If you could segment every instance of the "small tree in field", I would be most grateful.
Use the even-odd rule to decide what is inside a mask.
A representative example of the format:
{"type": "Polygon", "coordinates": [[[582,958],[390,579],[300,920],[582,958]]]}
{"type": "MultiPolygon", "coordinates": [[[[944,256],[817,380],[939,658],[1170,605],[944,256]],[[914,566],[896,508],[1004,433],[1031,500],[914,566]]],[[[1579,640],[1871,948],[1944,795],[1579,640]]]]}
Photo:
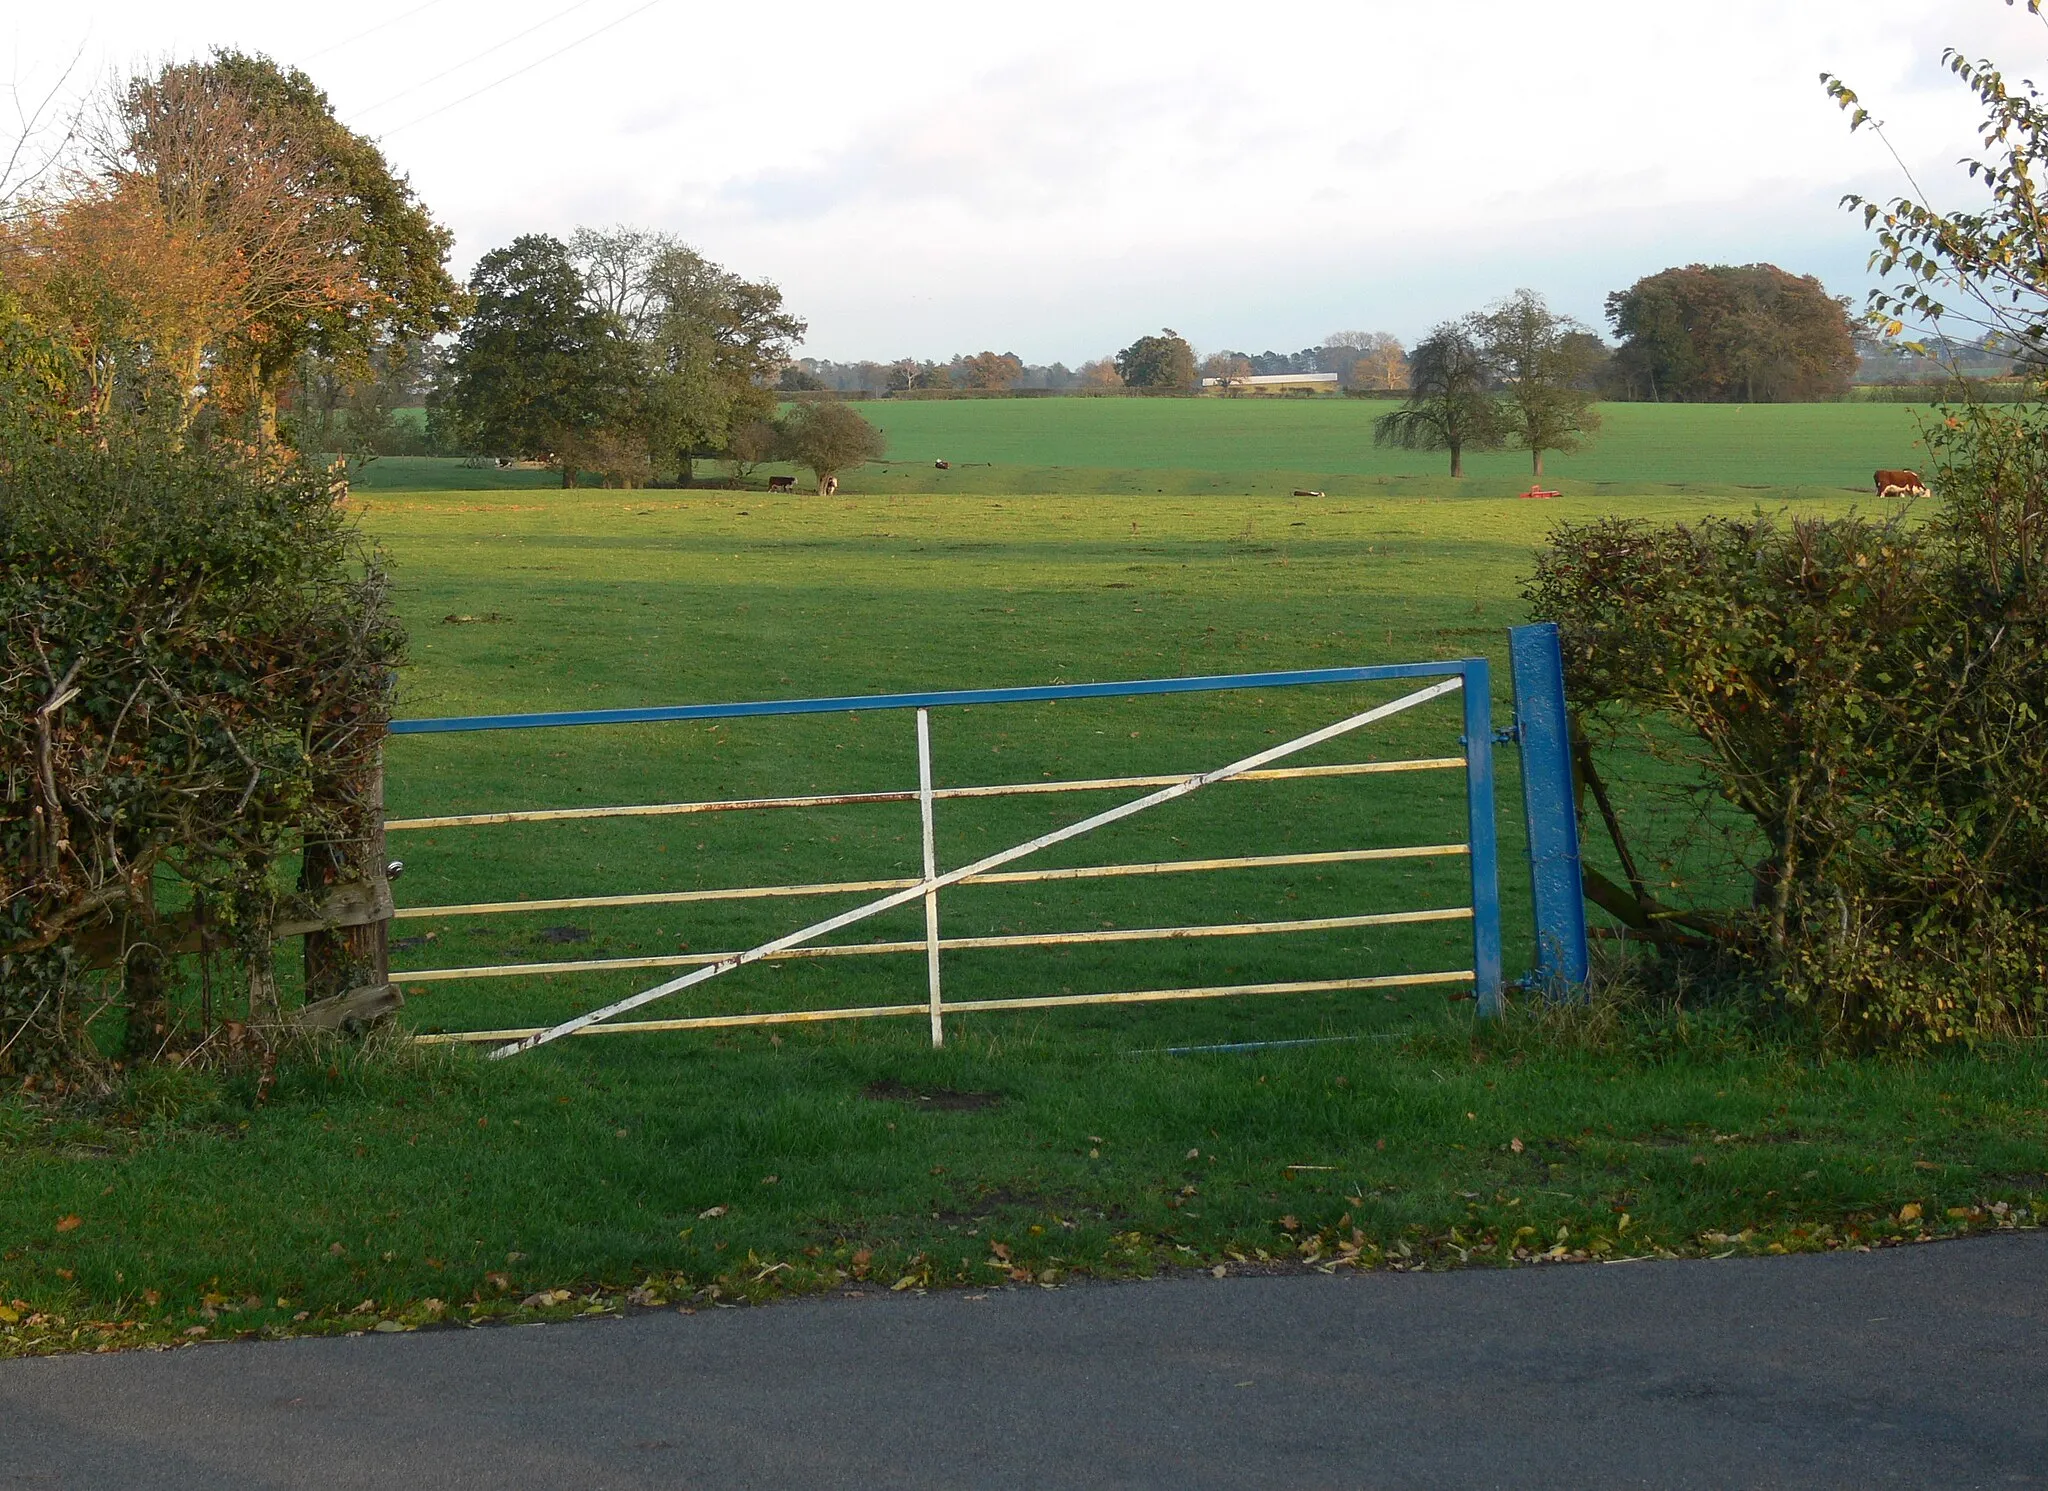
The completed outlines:
{"type": "Polygon", "coordinates": [[[1601,426],[1589,382],[1604,357],[1604,346],[1576,321],[1550,311],[1539,294],[1523,288],[1472,319],[1473,332],[1494,375],[1505,385],[1505,395],[1499,406],[1507,439],[1532,455],[1533,477],[1542,480],[1544,451],[1570,452],[1579,448],[1601,426]]]}
{"type": "Polygon", "coordinates": [[[834,400],[798,406],[782,423],[783,439],[790,459],[814,473],[821,496],[829,479],[842,472],[886,455],[885,434],[848,405],[834,400]]]}
{"type": "Polygon", "coordinates": [[[1374,421],[1374,444],[1409,449],[1448,451],[1452,478],[1464,476],[1462,459],[1465,449],[1498,449],[1504,437],[1499,403],[1487,390],[1487,365],[1480,347],[1463,324],[1440,323],[1409,357],[1411,396],[1401,407],[1374,421]]]}
{"type": "Polygon", "coordinates": [[[781,448],[781,432],[773,422],[763,419],[752,419],[734,429],[728,439],[725,452],[735,483],[747,480],[761,464],[776,458],[781,448]]]}

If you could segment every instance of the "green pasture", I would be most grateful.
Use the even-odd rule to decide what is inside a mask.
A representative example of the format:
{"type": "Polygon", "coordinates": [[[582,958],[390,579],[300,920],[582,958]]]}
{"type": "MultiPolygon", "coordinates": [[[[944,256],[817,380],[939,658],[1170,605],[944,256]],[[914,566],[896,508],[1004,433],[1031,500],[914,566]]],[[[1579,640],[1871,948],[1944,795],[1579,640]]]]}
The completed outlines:
{"type": "MultiPolygon", "coordinates": [[[[919,1020],[570,1040],[501,1064],[448,1048],[299,1051],[273,1069],[143,1073],[97,1112],[0,1101],[0,1352],[292,1330],[348,1330],[752,1298],[791,1288],[988,1287],[1185,1267],[1404,1266],[1848,1246],[2029,1221],[2047,1204],[2048,1064],[2031,1047],[1916,1061],[1822,1062],[1711,1010],[1581,1043],[1523,1011],[1489,1031],[1441,987],[953,1018],[937,1052],[919,1020]],[[1169,1048],[1288,1039],[1318,1043],[1222,1053],[1169,1048]]],[[[361,519],[388,555],[414,646],[399,713],[426,716],[1089,680],[1482,655],[1501,665],[1531,549],[1556,519],[1746,510],[1749,499],[1664,490],[1558,498],[1281,495],[1285,473],[1205,494],[871,492],[828,500],[721,491],[462,490],[445,462],[442,489],[358,490],[361,519]]],[[[911,715],[902,713],[395,738],[387,752],[392,816],[908,788],[915,780],[911,715]]],[[[918,863],[915,807],[883,806],[394,832],[400,906],[902,876],[918,863]]],[[[849,896],[402,919],[392,930],[406,1033],[550,1021],[668,976],[665,970],[422,982],[407,973],[480,964],[696,954],[740,947],[857,901],[849,896]]],[[[1360,686],[943,712],[933,723],[940,786],[1191,770],[1220,764],[1395,693],[1360,686]]],[[[957,891],[945,900],[946,936],[1143,928],[1464,905],[1463,860],[1434,859],[957,891]]],[[[1067,865],[1463,841],[1458,772],[1221,787],[1058,852],[1067,865]]],[[[1443,924],[949,955],[954,998],[1466,968],[1464,925],[1443,924]]],[[[651,1016],[920,1000],[922,957],[884,954],[759,965],[642,1012],[651,1016]]],[[[942,803],[938,852],[945,867],[1117,800],[1097,794],[942,803]]],[[[1319,749],[1319,762],[1456,754],[1458,711],[1446,699],[1319,749]]],[[[1500,753],[1511,973],[1530,952],[1512,751],[1500,753]]],[[[1227,404],[1016,400],[1018,413],[1163,419],[1237,417],[1227,404]]],[[[879,416],[1001,421],[1011,404],[875,407],[879,416]]],[[[1354,405],[1271,402],[1247,418],[1349,418],[1354,405]]],[[[909,912],[836,939],[916,938],[909,912]]],[[[1841,492],[1804,499],[1810,511],[1845,511],[1841,492]]]]}
{"type": "MultiPolygon", "coordinates": [[[[1501,496],[1530,486],[1530,461],[1524,452],[1468,453],[1466,479],[1453,483],[1443,454],[1375,448],[1371,422],[1395,406],[1386,400],[1203,397],[870,401],[854,406],[887,434],[891,460],[842,477],[843,490],[875,493],[1172,495],[1285,496],[1298,487],[1346,496],[1501,496]]],[[[1896,404],[1678,405],[1602,404],[1603,429],[1582,452],[1546,456],[1545,487],[1583,496],[1715,496],[1767,502],[1869,493],[1872,470],[1917,467],[1923,458],[1918,433],[1925,407],[1896,404]]],[[[450,485],[539,486],[558,481],[547,472],[464,472],[458,463],[391,457],[368,466],[362,484],[371,489],[450,485]]],[[[707,477],[723,471],[718,462],[703,462],[707,477]]]]}

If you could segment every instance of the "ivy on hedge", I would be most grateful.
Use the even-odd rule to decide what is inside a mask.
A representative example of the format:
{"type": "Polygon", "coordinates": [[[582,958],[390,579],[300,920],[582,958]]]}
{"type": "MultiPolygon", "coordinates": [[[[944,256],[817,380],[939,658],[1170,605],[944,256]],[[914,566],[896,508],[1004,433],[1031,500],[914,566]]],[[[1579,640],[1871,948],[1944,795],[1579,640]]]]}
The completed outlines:
{"type": "MultiPolygon", "coordinates": [[[[181,1034],[172,1003],[182,931],[167,920],[167,907],[204,915],[207,948],[236,966],[269,954],[269,926],[292,897],[278,889],[280,861],[307,843],[367,844],[367,798],[405,640],[389,609],[385,576],[348,515],[333,476],[294,459],[188,447],[142,433],[97,443],[14,427],[0,429],[0,963],[0,1075],[94,1062],[105,1042],[85,1025],[111,1009],[132,1053],[160,1047],[181,1034]],[[111,942],[119,959],[114,977],[90,975],[86,948],[111,942]]],[[[232,1004],[211,1013],[241,1019],[232,1004]]]]}

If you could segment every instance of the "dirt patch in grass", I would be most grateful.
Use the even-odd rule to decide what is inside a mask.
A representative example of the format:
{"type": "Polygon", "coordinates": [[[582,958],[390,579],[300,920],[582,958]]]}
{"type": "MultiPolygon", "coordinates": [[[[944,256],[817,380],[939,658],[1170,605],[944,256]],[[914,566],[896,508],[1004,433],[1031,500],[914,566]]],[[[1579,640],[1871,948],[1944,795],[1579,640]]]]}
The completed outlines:
{"type": "Polygon", "coordinates": [[[1002,1094],[990,1091],[963,1091],[941,1088],[917,1089],[891,1079],[880,1079],[867,1085],[861,1093],[869,1101],[896,1102],[909,1106],[948,1111],[977,1111],[995,1107],[1003,1101],[1002,1094]]]}
{"type": "Polygon", "coordinates": [[[1996,1187],[2008,1187],[2032,1192],[2048,1190],[2048,1173],[2038,1172],[2017,1172],[1987,1175],[1982,1178],[1983,1183],[1996,1187]]]}

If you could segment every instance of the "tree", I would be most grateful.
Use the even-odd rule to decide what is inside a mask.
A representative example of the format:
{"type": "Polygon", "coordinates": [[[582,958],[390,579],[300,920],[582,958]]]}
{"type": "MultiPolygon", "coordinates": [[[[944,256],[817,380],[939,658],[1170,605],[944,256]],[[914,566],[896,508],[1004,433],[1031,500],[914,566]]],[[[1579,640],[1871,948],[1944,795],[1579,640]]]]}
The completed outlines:
{"type": "Polygon", "coordinates": [[[1386,332],[1340,331],[1325,337],[1326,363],[1326,371],[1338,372],[1345,387],[1373,389],[1399,389],[1407,387],[1409,375],[1407,356],[1399,340],[1386,332]]]}
{"type": "Polygon", "coordinates": [[[1593,406],[1592,381],[1604,356],[1604,346],[1574,319],[1551,312],[1538,293],[1524,288],[1471,319],[1473,332],[1494,377],[1506,387],[1500,406],[1504,432],[1511,443],[1531,453],[1534,479],[1542,480],[1545,450],[1574,451],[1600,428],[1600,416],[1593,406]]]}
{"type": "Polygon", "coordinates": [[[806,324],[783,308],[781,292],[772,282],[747,280],[704,257],[672,235],[622,228],[601,232],[580,229],[570,249],[584,273],[591,307],[609,317],[635,348],[644,367],[644,439],[656,462],[689,483],[696,457],[725,450],[732,431],[748,421],[769,417],[775,405],[771,384],[783,372],[806,324]]]}
{"type": "Polygon", "coordinates": [[[1076,370],[1078,386],[1094,388],[1123,386],[1124,382],[1115,358],[1106,357],[1085,362],[1076,370]]]}
{"type": "Polygon", "coordinates": [[[1449,451],[1451,477],[1462,478],[1464,450],[1496,449],[1503,443],[1503,421],[1497,400],[1487,390],[1487,365],[1481,349],[1468,327],[1460,322],[1439,323],[1409,356],[1410,398],[1400,407],[1374,422],[1374,444],[1399,448],[1449,451]]]}
{"type": "Polygon", "coordinates": [[[782,422],[783,442],[790,459],[813,472],[822,496],[828,480],[841,472],[883,457],[886,453],[884,434],[845,402],[831,401],[800,405],[782,422]]]}
{"type": "Polygon", "coordinates": [[[969,389],[1005,390],[1013,387],[1025,372],[1021,358],[1012,353],[997,354],[987,350],[962,359],[958,374],[960,385],[969,389]]]}
{"type": "Polygon", "coordinates": [[[1115,355],[1115,370],[1125,384],[1132,387],[1166,389],[1190,389],[1199,385],[1195,358],[1191,346],[1172,329],[1167,327],[1159,336],[1144,336],[1115,355]]]}
{"type": "Polygon", "coordinates": [[[61,401],[68,419],[99,436],[117,416],[158,416],[175,427],[187,422],[205,347],[219,326],[232,321],[245,284],[243,264],[195,234],[175,227],[155,197],[127,182],[116,186],[90,181],[68,199],[23,211],[0,232],[0,269],[15,290],[17,313],[69,352],[61,401]]]}
{"type": "Polygon", "coordinates": [[[576,485],[577,460],[601,434],[634,429],[643,419],[640,364],[613,317],[589,304],[586,284],[563,243],[548,235],[525,235],[483,257],[469,284],[475,307],[449,359],[436,400],[456,439],[469,451],[544,460],[561,468],[564,487],[576,485]]]}
{"type": "Polygon", "coordinates": [[[726,457],[731,466],[734,481],[741,482],[749,478],[760,465],[777,458],[783,447],[782,431],[772,422],[765,419],[752,419],[740,424],[729,435],[726,447],[726,457]]]}
{"type": "MultiPolygon", "coordinates": [[[[1975,327],[2036,370],[2048,365],[2048,207],[2041,184],[2048,169],[2048,111],[2042,91],[2030,80],[2013,87],[1989,59],[1972,60],[1950,47],[1942,53],[1942,64],[1977,97],[1984,111],[1980,139],[2005,151],[2002,159],[1966,159],[1967,174],[1990,198],[1976,209],[1942,212],[1911,195],[1881,202],[1850,194],[1842,205],[1859,213],[1878,239],[1869,266],[1881,276],[1904,271],[1902,280],[1870,292],[1869,316],[1891,337],[1921,327],[1938,333],[1957,322],[1975,327]]],[[[1884,138],[1883,128],[1840,77],[1822,73],[1824,89],[1850,117],[1851,132],[1867,126],[1884,138]]],[[[2038,14],[2041,0],[2027,0],[2028,9],[2038,14]]]]}
{"type": "Polygon", "coordinates": [[[1607,318],[1624,342],[1615,357],[1617,371],[1628,393],[1653,400],[1766,402],[1839,398],[1858,367],[1845,301],[1829,296],[1818,280],[1762,263],[1741,266],[1697,264],[1661,271],[1607,297],[1607,318]]]}
{"type": "Polygon", "coordinates": [[[1214,380],[1227,391],[1232,391],[1235,385],[1251,374],[1251,364],[1249,358],[1238,352],[1225,351],[1211,354],[1203,360],[1200,371],[1204,380],[1214,380]]]}
{"type": "Polygon", "coordinates": [[[335,358],[360,360],[393,338],[428,338],[454,328],[462,294],[445,268],[453,237],[427,214],[404,178],[394,174],[376,144],[339,123],[326,96],[302,71],[230,49],[216,49],[207,61],[166,65],[155,76],[132,80],[116,104],[116,137],[103,153],[115,181],[142,183],[157,194],[174,228],[199,233],[239,260],[243,283],[236,314],[213,350],[221,374],[241,386],[215,391],[217,403],[248,412],[262,441],[274,441],[279,394],[309,347],[335,358]]]}

